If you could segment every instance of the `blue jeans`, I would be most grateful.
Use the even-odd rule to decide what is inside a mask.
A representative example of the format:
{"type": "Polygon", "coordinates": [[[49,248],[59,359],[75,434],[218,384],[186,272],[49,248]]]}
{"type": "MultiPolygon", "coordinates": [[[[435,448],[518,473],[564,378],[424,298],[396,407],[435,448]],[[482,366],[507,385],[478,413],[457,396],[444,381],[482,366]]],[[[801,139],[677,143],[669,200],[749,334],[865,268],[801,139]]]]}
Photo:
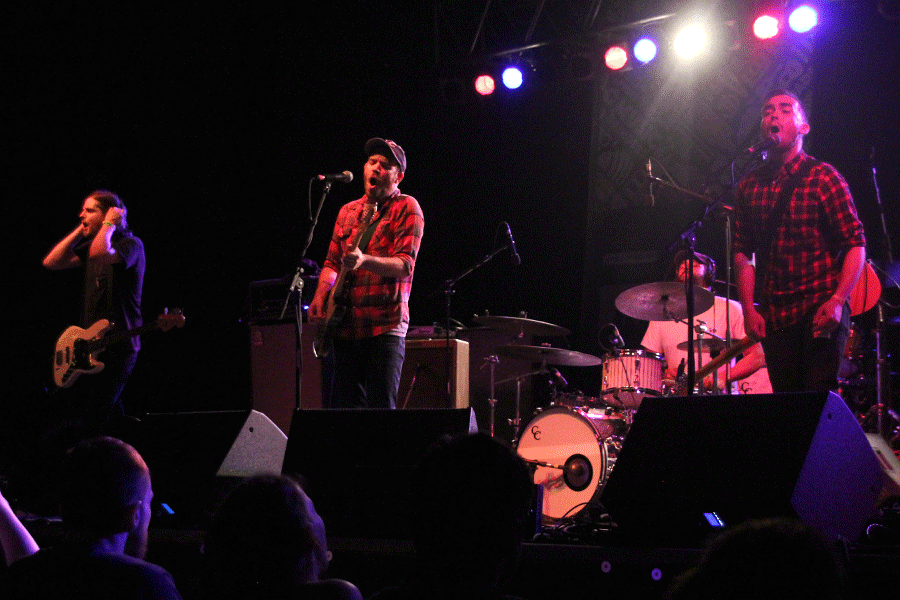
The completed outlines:
{"type": "Polygon", "coordinates": [[[355,340],[345,340],[335,339],[334,344],[334,354],[335,364],[333,393],[328,408],[396,408],[396,404],[403,362],[405,355],[405,337],[384,334],[379,336],[355,340]]]}

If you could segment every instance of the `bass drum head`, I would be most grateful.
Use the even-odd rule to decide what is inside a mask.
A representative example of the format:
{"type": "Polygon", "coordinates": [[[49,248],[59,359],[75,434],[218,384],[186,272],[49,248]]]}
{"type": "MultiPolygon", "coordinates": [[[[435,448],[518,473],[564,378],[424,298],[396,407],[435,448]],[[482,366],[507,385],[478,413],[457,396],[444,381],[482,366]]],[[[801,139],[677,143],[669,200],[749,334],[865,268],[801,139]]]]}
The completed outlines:
{"type": "Polygon", "coordinates": [[[607,474],[607,447],[591,421],[569,407],[557,406],[548,409],[536,415],[524,428],[516,449],[519,455],[535,467],[534,483],[543,487],[542,513],[545,518],[552,521],[577,514],[598,494],[607,474]],[[549,468],[543,464],[555,465],[549,468]]]}

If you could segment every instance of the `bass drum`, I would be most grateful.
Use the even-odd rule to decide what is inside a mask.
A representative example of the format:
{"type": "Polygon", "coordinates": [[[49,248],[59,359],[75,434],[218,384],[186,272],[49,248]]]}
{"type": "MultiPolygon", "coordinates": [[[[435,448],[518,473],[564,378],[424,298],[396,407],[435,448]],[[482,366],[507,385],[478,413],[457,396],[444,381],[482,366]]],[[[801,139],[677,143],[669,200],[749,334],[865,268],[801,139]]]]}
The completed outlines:
{"type": "Polygon", "coordinates": [[[600,414],[592,416],[588,412],[564,406],[554,406],[539,413],[524,427],[516,448],[518,454],[535,468],[534,483],[543,488],[542,513],[545,521],[553,522],[579,513],[600,494],[614,462],[618,440],[603,434],[609,431],[608,417],[601,418],[600,414]]]}

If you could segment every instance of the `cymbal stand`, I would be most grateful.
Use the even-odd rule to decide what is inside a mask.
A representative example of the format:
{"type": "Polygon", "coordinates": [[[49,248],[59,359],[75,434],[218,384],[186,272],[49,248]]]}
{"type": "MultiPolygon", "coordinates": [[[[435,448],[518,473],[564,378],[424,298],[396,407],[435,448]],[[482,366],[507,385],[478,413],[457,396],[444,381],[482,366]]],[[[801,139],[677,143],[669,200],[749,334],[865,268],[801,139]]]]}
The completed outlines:
{"type": "Polygon", "coordinates": [[[509,424],[513,426],[514,434],[512,441],[513,446],[517,443],[517,437],[519,432],[519,428],[521,424],[521,389],[522,383],[525,378],[540,374],[548,374],[551,372],[547,369],[546,360],[543,360],[539,369],[534,371],[507,378],[497,383],[501,385],[512,380],[516,382],[515,409],[515,414],[514,418],[508,420],[509,424]]]}
{"type": "MultiPolygon", "coordinates": [[[[701,321],[698,321],[698,325],[693,328],[697,331],[697,336],[696,340],[699,347],[699,351],[697,355],[696,369],[699,371],[702,370],[703,364],[703,343],[704,337],[707,331],[706,324],[701,321]]],[[[699,392],[702,395],[704,391],[704,381],[702,380],[694,382],[699,392]]]]}
{"type": "Polygon", "coordinates": [[[451,387],[451,354],[449,350],[450,346],[450,333],[453,320],[451,314],[452,297],[455,291],[455,287],[458,282],[476,270],[482,267],[491,261],[496,255],[510,247],[509,242],[495,249],[476,263],[468,267],[456,276],[445,281],[441,287],[433,291],[430,295],[434,296],[441,293],[445,298],[445,344],[447,349],[445,361],[447,377],[446,386],[446,392],[448,401],[452,406],[451,387]]]}
{"type": "MultiPolygon", "coordinates": [[[[490,355],[484,359],[485,363],[490,368],[490,396],[488,400],[490,411],[490,436],[491,438],[495,437],[495,409],[497,402],[495,394],[495,368],[499,361],[498,355],[490,355]]],[[[484,368],[484,363],[481,368],[484,368]]]]}

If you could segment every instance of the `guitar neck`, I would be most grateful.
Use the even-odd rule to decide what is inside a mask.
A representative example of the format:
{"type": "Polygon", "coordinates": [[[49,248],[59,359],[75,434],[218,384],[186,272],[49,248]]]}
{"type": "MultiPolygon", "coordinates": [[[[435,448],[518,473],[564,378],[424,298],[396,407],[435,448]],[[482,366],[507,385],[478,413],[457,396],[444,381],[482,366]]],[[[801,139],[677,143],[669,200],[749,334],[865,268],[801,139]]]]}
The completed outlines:
{"type": "Polygon", "coordinates": [[[159,324],[156,320],[133,329],[122,331],[117,331],[98,339],[92,340],[90,346],[90,351],[92,352],[100,350],[126,339],[140,335],[154,330],[159,328],[159,324]]]}
{"type": "Polygon", "coordinates": [[[738,342],[722,352],[719,356],[711,360],[701,368],[696,371],[695,379],[701,381],[708,375],[716,370],[737,355],[757,342],[748,336],[738,342]]]}
{"type": "MultiPolygon", "coordinates": [[[[348,248],[348,252],[355,251],[359,246],[361,239],[371,222],[373,214],[377,211],[377,203],[367,203],[360,219],[360,226],[350,241],[348,248]]],[[[341,268],[333,287],[333,297],[339,297],[342,293],[343,288],[348,272],[346,268],[341,268]]]]}

